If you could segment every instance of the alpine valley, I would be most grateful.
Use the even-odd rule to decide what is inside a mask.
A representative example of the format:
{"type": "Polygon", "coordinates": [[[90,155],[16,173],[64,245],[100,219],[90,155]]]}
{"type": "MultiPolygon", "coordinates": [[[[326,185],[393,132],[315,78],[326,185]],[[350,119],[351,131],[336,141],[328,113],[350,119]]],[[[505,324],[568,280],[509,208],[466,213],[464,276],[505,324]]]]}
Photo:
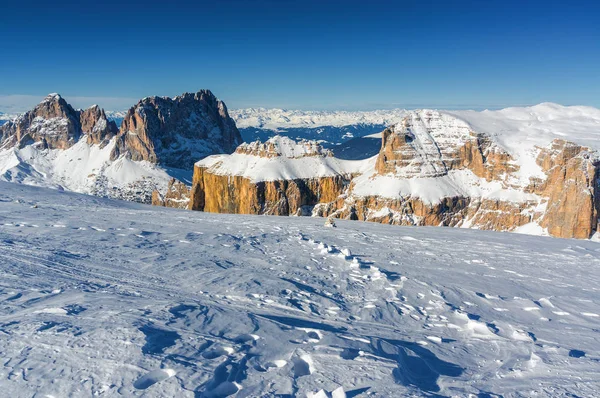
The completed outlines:
{"type": "Polygon", "coordinates": [[[269,109],[233,110],[231,118],[225,105],[207,90],[175,97],[145,97],[125,113],[116,114],[121,121],[120,128],[98,105],[85,110],[74,110],[59,94],[51,94],[32,110],[0,125],[0,176],[2,180],[178,208],[223,213],[317,216],[403,225],[444,226],[519,232],[570,238],[591,239],[597,231],[599,206],[600,110],[589,107],[567,107],[550,103],[491,111],[397,110],[364,112],[310,112],[269,109]]]}

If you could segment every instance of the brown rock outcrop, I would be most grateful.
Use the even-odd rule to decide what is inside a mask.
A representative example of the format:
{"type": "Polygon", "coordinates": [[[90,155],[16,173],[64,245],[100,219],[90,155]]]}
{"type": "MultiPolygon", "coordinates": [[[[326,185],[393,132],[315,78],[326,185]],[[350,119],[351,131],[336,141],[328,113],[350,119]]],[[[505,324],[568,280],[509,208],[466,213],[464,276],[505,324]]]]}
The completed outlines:
{"type": "Polygon", "coordinates": [[[467,124],[435,111],[417,111],[410,114],[404,118],[402,122],[386,129],[382,133],[382,146],[376,162],[375,169],[379,175],[392,174],[403,178],[420,177],[438,177],[446,174],[451,170],[469,169],[476,175],[489,181],[497,180],[519,169],[510,155],[499,147],[486,135],[473,132],[467,124]]]}
{"type": "Polygon", "coordinates": [[[542,150],[536,160],[548,176],[544,184],[538,188],[544,196],[548,197],[548,205],[539,225],[548,229],[549,234],[559,237],[572,238],[589,238],[597,228],[600,205],[600,195],[598,184],[600,161],[589,149],[564,140],[555,140],[550,148],[542,150]]]}
{"type": "Polygon", "coordinates": [[[174,178],[169,181],[167,190],[165,194],[161,194],[157,189],[152,192],[152,205],[159,206],[186,209],[189,207],[190,199],[190,189],[182,182],[174,178]]]}
{"type": "Polygon", "coordinates": [[[236,148],[235,153],[250,155],[263,158],[274,158],[278,157],[299,158],[313,156],[323,156],[321,157],[333,156],[332,152],[323,148],[321,145],[314,141],[306,140],[295,142],[285,137],[275,136],[263,143],[259,141],[248,143],[243,143],[236,148]]]}
{"type": "Polygon", "coordinates": [[[489,230],[508,231],[532,221],[538,215],[528,211],[537,203],[516,203],[505,201],[487,199],[483,200],[459,196],[443,198],[439,203],[429,204],[416,197],[408,197],[395,199],[383,198],[377,196],[363,197],[355,197],[351,196],[340,198],[334,202],[316,206],[313,215],[325,217],[331,216],[338,218],[407,226],[440,226],[457,227],[474,226],[480,229],[489,230]]]}
{"type": "Polygon", "coordinates": [[[122,123],[111,158],[115,159],[124,154],[137,161],[142,160],[182,169],[191,169],[195,161],[213,154],[232,153],[238,145],[242,143],[242,138],[234,122],[229,116],[225,104],[219,100],[208,90],[202,90],[196,93],[186,93],[173,99],[166,97],[150,97],[142,99],[128,111],[122,123]]]}
{"type": "Polygon", "coordinates": [[[99,144],[104,147],[117,133],[118,129],[115,122],[111,120],[109,121],[103,108],[102,110],[97,104],[80,113],[80,119],[81,129],[83,133],[87,134],[87,140],[88,144],[99,144]]]}

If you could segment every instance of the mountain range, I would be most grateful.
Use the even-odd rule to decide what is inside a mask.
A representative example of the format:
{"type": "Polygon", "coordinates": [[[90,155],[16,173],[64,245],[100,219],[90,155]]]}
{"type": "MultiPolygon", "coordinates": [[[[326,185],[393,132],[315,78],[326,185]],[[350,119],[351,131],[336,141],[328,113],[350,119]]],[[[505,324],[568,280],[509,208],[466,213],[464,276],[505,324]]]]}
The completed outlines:
{"type": "Polygon", "coordinates": [[[150,203],[153,190],[165,190],[170,180],[175,177],[183,181],[191,181],[191,169],[194,161],[211,154],[232,152],[242,141],[234,122],[229,117],[224,103],[220,101],[208,89],[194,93],[187,93],[174,98],[150,97],[142,99],[125,113],[120,128],[97,105],[84,110],[74,110],[59,94],[50,94],[32,110],[15,118],[0,126],[0,180],[50,187],[95,195],[150,203]]]}
{"type": "Polygon", "coordinates": [[[596,233],[600,206],[598,176],[600,164],[600,110],[589,107],[567,107],[550,103],[492,111],[397,110],[364,112],[314,112],[273,109],[246,109],[231,112],[208,89],[175,97],[145,97],[126,112],[110,114],[96,106],[83,110],[74,110],[60,95],[51,94],[32,110],[0,126],[0,180],[38,185],[165,206],[223,213],[323,216],[401,225],[423,225],[486,229],[588,239],[596,233]],[[118,128],[115,119],[122,120],[118,128]]]}

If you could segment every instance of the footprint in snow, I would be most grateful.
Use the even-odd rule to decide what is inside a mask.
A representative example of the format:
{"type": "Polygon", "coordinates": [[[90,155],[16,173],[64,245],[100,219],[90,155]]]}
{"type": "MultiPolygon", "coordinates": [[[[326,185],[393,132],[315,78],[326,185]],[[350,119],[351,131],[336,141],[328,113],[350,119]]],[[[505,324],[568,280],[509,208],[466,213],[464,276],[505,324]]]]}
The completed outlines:
{"type": "Polygon", "coordinates": [[[177,373],[172,369],[158,369],[150,372],[144,375],[138,379],[134,382],[134,387],[140,390],[144,390],[148,388],[157,383],[167,379],[175,375],[177,373]]]}
{"type": "Polygon", "coordinates": [[[312,358],[308,354],[304,354],[297,357],[292,358],[294,375],[295,379],[296,378],[313,374],[312,363],[312,358]]]}
{"type": "Polygon", "coordinates": [[[244,334],[237,336],[234,340],[234,342],[239,343],[246,343],[255,341],[259,339],[261,337],[260,336],[253,334],[244,334]]]}
{"type": "Polygon", "coordinates": [[[219,357],[232,354],[235,350],[231,347],[223,346],[217,345],[219,346],[212,347],[210,348],[206,351],[202,353],[202,356],[207,359],[215,359],[219,357]]]}

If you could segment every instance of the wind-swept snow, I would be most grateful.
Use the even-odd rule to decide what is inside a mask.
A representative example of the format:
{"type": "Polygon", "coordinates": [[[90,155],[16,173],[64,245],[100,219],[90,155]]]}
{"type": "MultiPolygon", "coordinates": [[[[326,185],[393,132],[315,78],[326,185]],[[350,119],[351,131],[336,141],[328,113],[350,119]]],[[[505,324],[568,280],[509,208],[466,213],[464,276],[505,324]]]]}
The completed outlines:
{"type": "Polygon", "coordinates": [[[186,181],[190,180],[191,171],[169,170],[146,161],[133,161],[123,156],[115,160],[110,159],[115,143],[114,137],[106,146],[87,143],[87,135],[83,137],[69,149],[43,149],[39,144],[4,149],[0,149],[0,180],[25,184],[70,190],[76,192],[140,201],[149,201],[153,189],[165,190],[172,173],[186,181]]]}
{"type": "Polygon", "coordinates": [[[600,246],[596,243],[470,230],[420,227],[411,228],[338,220],[336,228],[325,228],[322,219],[209,214],[153,207],[9,183],[0,183],[0,353],[0,391],[7,396],[175,396],[180,397],[333,396],[337,397],[460,396],[595,396],[600,388],[600,295],[600,246]]]}

